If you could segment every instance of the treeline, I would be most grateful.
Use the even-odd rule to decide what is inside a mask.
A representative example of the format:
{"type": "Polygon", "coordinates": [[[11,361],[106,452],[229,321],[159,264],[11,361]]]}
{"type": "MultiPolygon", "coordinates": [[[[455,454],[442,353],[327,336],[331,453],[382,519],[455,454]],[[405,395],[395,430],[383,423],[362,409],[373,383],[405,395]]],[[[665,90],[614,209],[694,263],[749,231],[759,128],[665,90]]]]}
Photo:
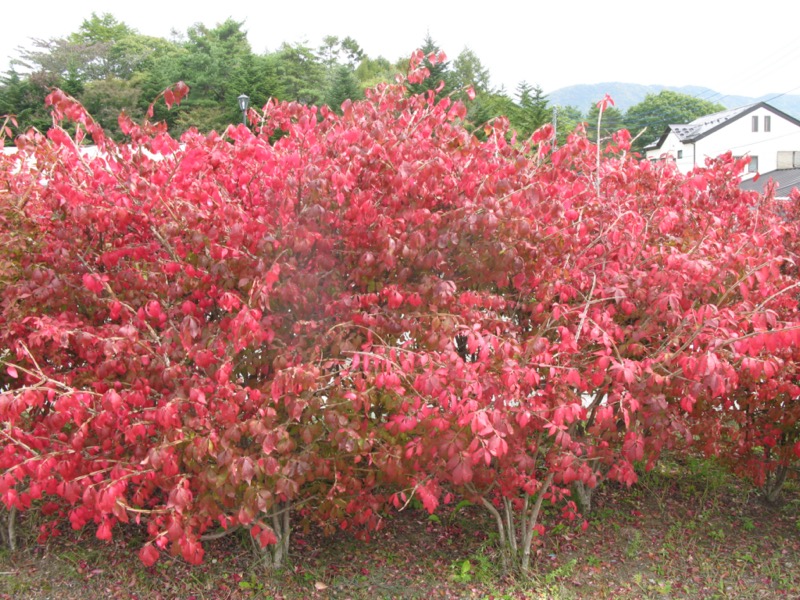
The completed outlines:
{"type": "MultiPolygon", "coordinates": [[[[326,36],[317,48],[302,43],[284,44],[273,52],[254,54],[241,23],[230,19],[212,28],[199,23],[169,40],[143,35],[108,13],[99,16],[94,13],[76,31],[63,38],[32,40],[31,48],[21,49],[0,81],[0,114],[15,115],[21,131],[31,127],[45,131],[52,121],[43,99],[56,86],[78,99],[112,136],[122,138],[116,119],[121,111],[140,119],[153,99],[167,86],[182,80],[191,87],[191,95],[178,109],[157,114],[177,134],[195,126],[199,131],[221,130],[241,118],[236,99],[242,92],[250,96],[252,107],[261,107],[271,98],[332,107],[336,111],[346,99],[358,100],[367,88],[383,81],[392,81],[407,70],[408,58],[391,61],[381,56],[370,58],[352,37],[326,36]]],[[[519,138],[525,138],[545,123],[554,122],[560,140],[584,121],[591,139],[597,139],[598,107],[587,107],[585,114],[578,107],[552,107],[541,88],[523,81],[512,93],[492,85],[489,71],[474,52],[467,47],[451,61],[429,66],[433,76],[410,89],[417,93],[443,85],[438,94],[450,94],[468,104],[468,120],[480,135],[485,123],[503,114],[519,138]],[[466,95],[469,87],[476,91],[473,99],[466,95]]],[[[645,131],[637,140],[636,149],[658,137],[666,124],[685,122],[704,114],[722,110],[722,106],[673,92],[662,92],[629,109],[625,114],[612,107],[604,111],[599,132],[602,138],[623,127],[635,134],[645,131]]],[[[429,35],[421,46],[425,54],[441,50],[429,35]]]]}

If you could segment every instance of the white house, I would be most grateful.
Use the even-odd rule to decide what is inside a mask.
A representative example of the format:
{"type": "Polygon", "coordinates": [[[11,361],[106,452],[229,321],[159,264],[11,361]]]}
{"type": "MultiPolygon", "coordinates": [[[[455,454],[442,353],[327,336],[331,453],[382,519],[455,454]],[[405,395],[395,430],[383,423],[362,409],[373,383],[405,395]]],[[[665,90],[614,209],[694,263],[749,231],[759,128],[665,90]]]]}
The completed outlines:
{"type": "Polygon", "coordinates": [[[754,104],[701,117],[687,124],[669,125],[660,138],[645,148],[647,160],[657,160],[671,158],[681,172],[686,173],[696,167],[704,167],[706,158],[718,156],[730,150],[734,156],[751,156],[751,161],[743,180],[758,173],[763,176],[780,169],[800,168],[800,121],[764,102],[754,104]]]}

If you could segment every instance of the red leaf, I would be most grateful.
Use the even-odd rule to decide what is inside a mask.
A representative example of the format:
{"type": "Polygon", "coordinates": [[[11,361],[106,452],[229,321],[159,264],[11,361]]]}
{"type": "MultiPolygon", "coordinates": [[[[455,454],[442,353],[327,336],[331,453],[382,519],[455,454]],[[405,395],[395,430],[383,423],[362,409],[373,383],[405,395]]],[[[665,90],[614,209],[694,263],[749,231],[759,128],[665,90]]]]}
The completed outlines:
{"type": "Polygon", "coordinates": [[[250,530],[250,533],[253,538],[257,540],[262,549],[268,547],[266,546],[277,544],[278,540],[273,530],[262,523],[254,525],[250,530]]]}
{"type": "Polygon", "coordinates": [[[240,524],[245,525],[250,524],[253,520],[253,515],[252,510],[248,507],[242,506],[239,511],[237,517],[240,524]]]}
{"type": "Polygon", "coordinates": [[[144,545],[139,552],[139,557],[143,564],[149,567],[154,565],[157,561],[159,557],[160,553],[151,542],[144,545]]]}
{"type": "Polygon", "coordinates": [[[84,286],[90,291],[98,295],[102,293],[104,286],[103,280],[99,275],[87,273],[82,276],[82,281],[84,286]]]}
{"type": "Polygon", "coordinates": [[[439,504],[438,495],[429,489],[431,482],[426,484],[417,488],[417,493],[425,508],[430,514],[434,513],[439,504]]]}
{"type": "Polygon", "coordinates": [[[637,462],[642,460],[644,456],[644,440],[640,434],[634,431],[630,431],[626,433],[623,445],[623,452],[628,459],[633,462],[637,462]]]}
{"type": "Polygon", "coordinates": [[[179,81],[173,87],[174,102],[179,105],[183,98],[189,93],[190,89],[183,81],[179,81]]]}
{"type": "Polygon", "coordinates": [[[480,436],[487,436],[494,433],[494,428],[491,423],[489,417],[485,411],[479,411],[474,413],[471,425],[472,432],[480,436]]]}
{"type": "Polygon", "coordinates": [[[96,533],[96,537],[101,540],[107,541],[112,539],[112,524],[110,520],[107,519],[102,522],[98,528],[96,533]]]}
{"type": "Polygon", "coordinates": [[[487,448],[490,454],[495,457],[500,458],[504,456],[508,453],[508,445],[505,439],[496,435],[495,437],[490,438],[487,444],[487,448]]]}
{"type": "Polygon", "coordinates": [[[181,553],[182,556],[188,563],[196,565],[201,563],[204,555],[204,550],[200,542],[192,538],[185,538],[180,541],[181,553]]]}
{"type": "Polygon", "coordinates": [[[472,481],[473,473],[470,464],[461,455],[457,455],[448,462],[448,467],[452,469],[452,473],[453,483],[456,485],[464,485],[472,481]]]}
{"type": "Polygon", "coordinates": [[[614,106],[615,102],[607,92],[603,99],[597,103],[597,107],[603,111],[607,109],[609,105],[614,106]]]}
{"type": "Polygon", "coordinates": [[[242,464],[242,479],[248,483],[250,485],[255,474],[254,465],[253,460],[249,457],[244,457],[242,464]]]}

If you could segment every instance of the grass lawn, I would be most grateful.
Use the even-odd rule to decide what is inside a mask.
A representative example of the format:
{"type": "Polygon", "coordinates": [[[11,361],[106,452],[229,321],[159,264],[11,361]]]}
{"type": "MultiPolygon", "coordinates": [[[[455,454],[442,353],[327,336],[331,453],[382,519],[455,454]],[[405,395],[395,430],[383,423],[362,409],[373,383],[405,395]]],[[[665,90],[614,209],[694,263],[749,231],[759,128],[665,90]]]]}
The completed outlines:
{"type": "Polygon", "coordinates": [[[665,461],[630,490],[607,484],[596,491],[589,529],[583,532],[578,523],[555,524],[546,513],[544,523],[556,529],[538,547],[534,573],[528,578],[503,572],[494,542],[493,523],[487,512],[472,506],[452,507],[433,517],[415,507],[393,515],[368,543],[360,542],[344,531],[324,538],[315,531],[293,535],[291,565],[279,572],[267,573],[255,560],[249,543],[234,535],[208,544],[205,564],[195,567],[165,556],[153,567],[144,567],[135,555],[143,539],[137,531],[123,529],[112,544],[96,540],[92,531],[69,532],[41,547],[23,537],[23,547],[15,554],[0,552],[0,598],[85,600],[138,599],[339,598],[343,599],[414,598],[559,599],[800,598],[800,494],[795,482],[788,483],[780,505],[766,506],[751,486],[728,475],[711,461],[694,459],[680,465],[665,461]]]}

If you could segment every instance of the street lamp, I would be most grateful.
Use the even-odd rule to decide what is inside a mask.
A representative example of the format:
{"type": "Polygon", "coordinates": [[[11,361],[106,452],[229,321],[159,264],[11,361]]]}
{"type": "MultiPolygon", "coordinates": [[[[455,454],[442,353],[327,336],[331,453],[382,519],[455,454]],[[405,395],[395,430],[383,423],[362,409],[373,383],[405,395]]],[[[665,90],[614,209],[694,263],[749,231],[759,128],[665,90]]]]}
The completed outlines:
{"type": "Polygon", "coordinates": [[[250,99],[246,94],[241,94],[237,99],[239,108],[242,113],[242,123],[247,126],[247,121],[246,117],[248,108],[249,107],[250,99]]]}

